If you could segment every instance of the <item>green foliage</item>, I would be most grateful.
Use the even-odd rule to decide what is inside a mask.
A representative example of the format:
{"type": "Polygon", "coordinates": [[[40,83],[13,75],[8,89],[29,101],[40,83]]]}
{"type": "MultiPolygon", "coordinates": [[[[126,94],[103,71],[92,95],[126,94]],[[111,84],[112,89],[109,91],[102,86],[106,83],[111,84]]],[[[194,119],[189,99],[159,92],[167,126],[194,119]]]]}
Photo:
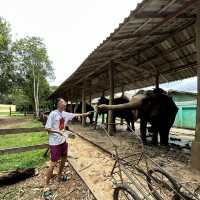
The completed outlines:
{"type": "Polygon", "coordinates": [[[49,58],[46,47],[41,38],[37,37],[31,37],[27,36],[12,43],[10,31],[11,32],[10,24],[7,21],[0,17],[0,84],[0,103],[12,103],[18,105],[22,105],[35,107],[37,102],[37,106],[47,104],[47,97],[50,95],[51,91],[48,81],[54,79],[54,71],[52,65],[52,63],[49,58]]]}
{"type": "Polygon", "coordinates": [[[20,76],[19,87],[24,92],[20,94],[22,99],[24,94],[27,96],[27,101],[28,99],[35,108],[35,95],[34,90],[36,89],[36,85],[34,85],[34,82],[38,84],[38,99],[41,105],[42,104],[46,103],[46,100],[50,93],[50,87],[48,82],[47,79],[53,79],[54,77],[54,70],[53,70],[51,61],[49,59],[46,48],[41,38],[37,37],[27,37],[19,40],[13,43],[12,50],[14,57],[15,69],[20,72],[20,76]]]}
{"type": "Polygon", "coordinates": [[[5,95],[6,95],[11,91],[12,87],[13,86],[16,79],[16,75],[14,70],[14,66],[12,65],[12,61],[13,59],[10,47],[11,45],[11,37],[10,30],[11,32],[10,26],[7,21],[2,18],[0,18],[0,84],[0,101],[2,100],[5,95]]]}
{"type": "Polygon", "coordinates": [[[16,69],[20,71],[21,77],[24,82],[22,82],[23,86],[27,83],[27,79],[31,79],[32,77],[32,73],[33,69],[35,69],[35,73],[42,77],[43,78],[48,78],[53,79],[54,75],[51,61],[49,59],[46,48],[41,38],[37,37],[25,37],[13,43],[12,49],[14,56],[15,65],[16,69]]]}

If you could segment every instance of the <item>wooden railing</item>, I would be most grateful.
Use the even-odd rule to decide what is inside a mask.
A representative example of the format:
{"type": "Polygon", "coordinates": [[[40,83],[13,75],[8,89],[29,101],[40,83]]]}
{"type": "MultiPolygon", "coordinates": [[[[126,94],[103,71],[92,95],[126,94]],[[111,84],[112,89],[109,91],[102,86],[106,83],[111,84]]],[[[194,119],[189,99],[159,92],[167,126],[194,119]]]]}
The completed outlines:
{"type": "MultiPolygon", "coordinates": [[[[48,144],[38,144],[36,145],[20,147],[5,148],[3,149],[0,148],[0,155],[6,154],[10,154],[23,152],[32,151],[38,149],[43,149],[48,147],[48,144]]],[[[13,134],[14,134],[31,133],[33,133],[31,132],[37,133],[45,131],[44,128],[16,128],[18,129],[14,128],[16,129],[0,129],[0,135],[13,134]]]]}

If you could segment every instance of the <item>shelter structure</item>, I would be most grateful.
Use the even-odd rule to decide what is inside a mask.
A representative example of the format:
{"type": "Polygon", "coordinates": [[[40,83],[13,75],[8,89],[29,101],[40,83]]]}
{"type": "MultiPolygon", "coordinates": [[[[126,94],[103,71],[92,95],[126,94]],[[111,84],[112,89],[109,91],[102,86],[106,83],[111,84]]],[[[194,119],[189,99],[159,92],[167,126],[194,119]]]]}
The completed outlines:
{"type": "MultiPolygon", "coordinates": [[[[193,143],[192,152],[192,165],[200,170],[200,78],[200,0],[184,0],[180,1],[174,0],[143,0],[117,28],[91,53],[71,76],[59,86],[59,87],[49,98],[61,97],[66,98],[73,102],[80,98],[84,102],[87,97],[97,97],[103,94],[110,94],[110,103],[111,105],[115,92],[125,90],[141,88],[152,85],[159,87],[159,83],[179,80],[197,75],[198,79],[198,101],[196,135],[196,139],[193,143]]],[[[112,122],[112,112],[110,112],[109,122],[112,122]]],[[[109,126],[110,134],[112,131],[112,126],[109,126]]],[[[83,103],[83,112],[85,107],[83,103]]]]}

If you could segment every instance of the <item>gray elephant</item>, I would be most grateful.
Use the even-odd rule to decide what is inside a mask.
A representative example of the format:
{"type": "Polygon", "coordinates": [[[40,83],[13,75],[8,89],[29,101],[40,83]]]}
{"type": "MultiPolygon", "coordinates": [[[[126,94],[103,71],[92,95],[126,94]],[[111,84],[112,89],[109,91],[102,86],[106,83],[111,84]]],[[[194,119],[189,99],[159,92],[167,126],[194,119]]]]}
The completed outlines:
{"type": "Polygon", "coordinates": [[[129,103],[114,105],[102,105],[98,106],[98,109],[109,110],[117,110],[130,109],[137,110],[138,115],[137,116],[140,120],[140,127],[141,137],[144,144],[146,143],[146,133],[147,125],[148,121],[152,126],[151,129],[153,134],[152,141],[153,144],[156,145],[158,144],[158,132],[160,136],[160,145],[162,145],[167,146],[168,144],[169,132],[174,122],[178,109],[171,97],[167,95],[167,94],[163,89],[159,88],[156,89],[147,91],[142,90],[140,91],[135,95],[134,95],[129,103]]]}

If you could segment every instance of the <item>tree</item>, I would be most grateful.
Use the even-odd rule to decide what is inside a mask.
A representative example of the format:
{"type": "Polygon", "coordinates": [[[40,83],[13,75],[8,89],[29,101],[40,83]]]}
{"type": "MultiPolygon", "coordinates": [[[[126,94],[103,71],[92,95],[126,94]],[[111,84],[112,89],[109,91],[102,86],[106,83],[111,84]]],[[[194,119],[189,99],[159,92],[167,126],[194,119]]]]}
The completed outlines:
{"type": "Polygon", "coordinates": [[[17,79],[16,80],[16,75],[13,64],[12,63],[13,59],[11,51],[11,35],[10,33],[11,31],[9,23],[7,21],[0,17],[0,96],[2,101],[3,97],[3,96],[9,93],[13,87],[14,83],[17,79]]]}
{"type": "Polygon", "coordinates": [[[54,77],[54,70],[53,70],[51,61],[49,59],[45,45],[40,37],[27,37],[19,40],[13,43],[12,50],[14,58],[14,62],[15,70],[20,74],[19,77],[20,77],[18,83],[20,83],[19,86],[28,95],[32,101],[35,109],[35,113],[38,118],[39,115],[39,110],[40,100],[47,91],[49,91],[49,85],[47,81],[47,79],[53,79],[54,77]]]}

